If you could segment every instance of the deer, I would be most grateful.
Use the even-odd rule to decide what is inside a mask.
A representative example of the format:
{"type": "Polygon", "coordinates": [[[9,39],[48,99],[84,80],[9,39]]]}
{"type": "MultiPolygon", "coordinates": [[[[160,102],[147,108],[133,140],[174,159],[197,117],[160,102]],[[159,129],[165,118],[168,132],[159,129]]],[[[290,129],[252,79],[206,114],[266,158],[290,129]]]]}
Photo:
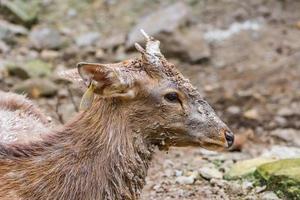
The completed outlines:
{"type": "MultiPolygon", "coordinates": [[[[82,98],[81,109],[70,121],[60,127],[49,128],[44,120],[44,115],[34,114],[39,123],[44,123],[47,134],[40,134],[40,139],[24,143],[20,142],[0,143],[0,200],[80,200],[134,200],[139,199],[151,161],[156,149],[167,150],[171,147],[184,147],[189,146],[205,148],[211,150],[222,151],[226,150],[233,144],[234,136],[232,132],[224,122],[218,117],[213,109],[203,98],[198,91],[163,55],[160,50],[160,42],[142,31],[146,41],[145,48],[136,42],[135,47],[142,57],[111,64],[88,63],[80,62],[75,69],[70,69],[64,72],[65,77],[83,85],[87,89],[82,98]]],[[[26,129],[28,138],[35,131],[26,129]]],[[[6,132],[0,132],[6,135],[19,134],[6,132]]],[[[0,121],[6,120],[4,116],[0,121]]],[[[8,102],[8,107],[13,108],[8,102]]]]}

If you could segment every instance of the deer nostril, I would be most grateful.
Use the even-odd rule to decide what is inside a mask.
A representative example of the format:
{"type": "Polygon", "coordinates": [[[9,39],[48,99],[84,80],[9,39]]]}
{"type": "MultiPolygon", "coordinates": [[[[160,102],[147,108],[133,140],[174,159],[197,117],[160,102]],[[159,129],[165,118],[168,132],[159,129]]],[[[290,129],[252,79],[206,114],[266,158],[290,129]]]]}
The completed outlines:
{"type": "Polygon", "coordinates": [[[229,148],[230,147],[233,145],[234,141],[234,134],[230,131],[226,130],[225,133],[225,137],[229,148]]]}

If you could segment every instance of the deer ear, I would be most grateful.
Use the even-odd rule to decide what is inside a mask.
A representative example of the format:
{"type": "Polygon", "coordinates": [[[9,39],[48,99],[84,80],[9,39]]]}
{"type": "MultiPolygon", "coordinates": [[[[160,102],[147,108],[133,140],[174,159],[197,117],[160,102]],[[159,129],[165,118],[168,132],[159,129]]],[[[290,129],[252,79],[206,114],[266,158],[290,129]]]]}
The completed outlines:
{"type": "Polygon", "coordinates": [[[103,97],[117,97],[132,98],[136,95],[133,87],[133,80],[129,73],[124,70],[122,66],[118,66],[113,64],[107,64],[85,63],[78,63],[77,66],[78,72],[87,87],[91,88],[92,84],[93,92],[103,97]]]}

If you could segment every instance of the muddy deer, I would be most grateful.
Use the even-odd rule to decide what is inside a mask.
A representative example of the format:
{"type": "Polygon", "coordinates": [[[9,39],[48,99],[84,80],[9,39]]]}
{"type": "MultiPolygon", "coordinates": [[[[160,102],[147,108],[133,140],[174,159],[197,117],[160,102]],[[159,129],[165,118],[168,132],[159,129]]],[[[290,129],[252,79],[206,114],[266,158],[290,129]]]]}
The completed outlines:
{"type": "MultiPolygon", "coordinates": [[[[161,150],[167,149],[171,146],[190,146],[201,147],[213,150],[221,150],[226,149],[232,145],[234,137],[231,131],[217,116],[214,111],[187,79],[172,64],[167,61],[160,51],[159,46],[159,41],[143,33],[146,38],[146,47],[136,44],[136,48],[141,54],[141,58],[132,59],[113,64],[79,63],[76,70],[66,71],[65,76],[86,85],[88,91],[83,95],[82,109],[72,120],[60,128],[52,129],[46,134],[42,134],[41,139],[25,144],[19,143],[0,144],[0,200],[89,200],[108,199],[113,200],[138,199],[145,182],[148,167],[157,146],[161,150]]],[[[35,130],[28,130],[28,138],[35,130]]],[[[0,132],[7,135],[14,134],[9,132],[0,132]]],[[[0,122],[7,120],[2,116],[0,122]]]]}

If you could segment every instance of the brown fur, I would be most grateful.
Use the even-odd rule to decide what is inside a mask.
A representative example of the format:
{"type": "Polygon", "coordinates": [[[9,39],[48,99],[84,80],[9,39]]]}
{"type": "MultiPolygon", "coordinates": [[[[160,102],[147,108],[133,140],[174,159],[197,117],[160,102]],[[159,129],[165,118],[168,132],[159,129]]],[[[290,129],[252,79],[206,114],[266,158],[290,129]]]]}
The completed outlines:
{"type": "Polygon", "coordinates": [[[28,146],[12,145],[8,147],[0,146],[0,199],[26,199],[38,200],[51,199],[77,200],[92,199],[137,199],[144,184],[144,180],[153,151],[153,146],[140,138],[134,132],[130,131],[128,118],[117,104],[99,100],[92,108],[93,112],[83,112],[61,130],[48,136],[40,143],[34,143],[28,146]]]}

